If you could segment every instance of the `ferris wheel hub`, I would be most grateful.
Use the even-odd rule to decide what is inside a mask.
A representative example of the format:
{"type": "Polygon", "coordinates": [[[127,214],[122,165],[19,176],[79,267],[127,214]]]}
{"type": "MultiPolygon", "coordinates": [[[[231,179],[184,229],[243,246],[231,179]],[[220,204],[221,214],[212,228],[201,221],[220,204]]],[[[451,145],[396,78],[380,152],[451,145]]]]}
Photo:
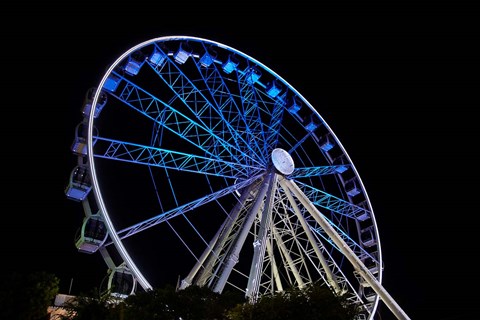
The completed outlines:
{"type": "Polygon", "coordinates": [[[280,148],[277,148],[272,151],[272,160],[275,167],[279,172],[285,175],[289,175],[293,173],[295,166],[294,167],[294,162],[292,158],[289,153],[285,150],[280,148]]]}

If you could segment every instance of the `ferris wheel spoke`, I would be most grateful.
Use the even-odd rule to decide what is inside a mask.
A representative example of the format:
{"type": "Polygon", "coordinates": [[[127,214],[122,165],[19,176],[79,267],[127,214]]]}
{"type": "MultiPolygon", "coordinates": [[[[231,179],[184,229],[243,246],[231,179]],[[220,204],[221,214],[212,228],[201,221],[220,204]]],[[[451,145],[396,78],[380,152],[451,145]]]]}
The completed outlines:
{"type": "Polygon", "coordinates": [[[246,178],[252,171],[259,172],[264,169],[260,167],[244,166],[238,164],[215,159],[208,158],[157,148],[97,137],[95,157],[144,165],[190,172],[229,178],[246,178]]]}
{"type": "Polygon", "coordinates": [[[282,127],[282,120],[284,115],[285,107],[285,102],[281,99],[276,99],[269,117],[269,123],[265,131],[264,144],[266,153],[269,154],[277,145],[282,127]]]}
{"type": "MultiPolygon", "coordinates": [[[[204,62],[206,57],[210,56],[213,49],[203,46],[204,53],[199,55],[199,59],[194,59],[198,71],[213,100],[212,104],[218,110],[217,112],[222,114],[227,123],[229,123],[236,128],[236,132],[245,137],[241,140],[249,142],[244,147],[255,155],[262,155],[262,149],[257,137],[264,132],[255,128],[261,124],[258,117],[255,118],[256,121],[252,121],[252,117],[249,112],[245,110],[245,106],[242,102],[237,94],[232,93],[230,86],[227,85],[227,81],[232,83],[231,79],[225,79],[222,72],[226,70],[225,65],[221,71],[215,63],[207,65],[204,62]]],[[[264,153],[262,159],[267,159],[264,153]]],[[[235,76],[235,73],[231,72],[230,75],[235,76]]],[[[232,88],[234,90],[239,90],[236,88],[232,88]]],[[[241,78],[237,76],[239,80],[241,78]]]]}
{"type": "Polygon", "coordinates": [[[256,67],[248,65],[244,70],[238,70],[236,73],[239,93],[243,111],[250,129],[255,133],[252,137],[254,142],[258,145],[262,146],[262,150],[258,150],[258,154],[262,154],[265,159],[269,159],[269,148],[273,149],[273,147],[268,144],[265,133],[267,131],[267,125],[268,123],[263,120],[271,117],[268,104],[272,105],[274,103],[270,97],[268,102],[262,99],[262,95],[259,90],[255,87],[255,83],[259,81],[260,74],[256,67]],[[264,118],[262,120],[262,114],[264,118]]]}
{"type": "MultiPolygon", "coordinates": [[[[117,99],[127,106],[138,112],[158,124],[157,129],[164,128],[199,149],[215,158],[219,158],[236,159],[240,153],[245,152],[237,146],[235,141],[231,139],[225,140],[229,136],[219,132],[215,132],[204,124],[198,123],[172,106],[171,103],[161,100],[118,73],[114,73],[115,77],[120,81],[116,90],[108,93],[117,99]]],[[[253,164],[260,164],[252,159],[249,160],[253,164]]],[[[157,145],[160,141],[151,141],[157,145]]],[[[156,138],[161,140],[161,137],[156,138]]]]}
{"type": "Polygon", "coordinates": [[[349,218],[352,218],[361,220],[365,220],[366,218],[371,216],[371,212],[363,207],[353,204],[345,200],[341,199],[309,185],[299,181],[295,181],[298,187],[313,204],[327,210],[349,218]]]}
{"type": "MultiPolygon", "coordinates": [[[[367,257],[373,259],[373,261],[378,263],[377,258],[363,248],[360,243],[351,238],[344,230],[323,215],[322,216],[335,230],[337,234],[348,246],[356,255],[357,257],[361,257],[363,259],[367,257]]],[[[331,237],[326,234],[324,228],[322,228],[314,218],[315,217],[311,216],[306,219],[312,232],[331,244],[338,252],[342,252],[341,248],[336,245],[333,241],[331,237]]]]}
{"type": "Polygon", "coordinates": [[[352,166],[349,165],[333,165],[329,166],[324,166],[310,167],[296,168],[292,174],[287,177],[290,179],[294,179],[319,176],[336,174],[341,173],[347,170],[352,166]]]}
{"type": "Polygon", "coordinates": [[[244,158],[255,162],[263,160],[254,156],[258,153],[252,152],[244,152],[242,150],[251,148],[251,144],[245,140],[240,131],[227,120],[222,111],[217,108],[206,96],[203,91],[198,88],[194,82],[182,72],[175,62],[166,57],[164,64],[160,67],[156,66],[152,66],[154,70],[175,96],[171,100],[178,100],[197,118],[200,123],[211,131],[217,134],[221,133],[223,139],[230,143],[235,145],[237,150],[241,150],[236,156],[243,159],[244,158]],[[212,118],[217,118],[221,120],[212,122],[212,118]]]}
{"type": "Polygon", "coordinates": [[[155,226],[163,222],[190,211],[198,208],[210,202],[211,202],[242,189],[258,181],[264,174],[262,173],[234,184],[228,187],[195,200],[177,207],[168,211],[159,214],[155,216],[119,231],[117,233],[121,239],[128,237],[147,229],[155,226]]]}

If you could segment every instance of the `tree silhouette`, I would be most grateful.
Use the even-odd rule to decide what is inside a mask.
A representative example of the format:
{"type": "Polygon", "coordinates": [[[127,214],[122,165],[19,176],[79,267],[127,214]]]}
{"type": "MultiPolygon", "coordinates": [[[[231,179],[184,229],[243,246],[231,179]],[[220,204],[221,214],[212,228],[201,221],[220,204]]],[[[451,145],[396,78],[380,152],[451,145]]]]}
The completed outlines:
{"type": "Polygon", "coordinates": [[[127,317],[135,317],[135,319],[169,319],[176,320],[181,319],[185,320],[218,319],[226,319],[225,313],[237,304],[245,302],[244,298],[236,293],[228,292],[220,294],[212,291],[206,287],[190,286],[183,290],[178,291],[172,286],[167,286],[163,288],[158,288],[151,291],[141,293],[130,296],[125,300],[127,317]]]}
{"type": "Polygon", "coordinates": [[[107,293],[100,295],[98,288],[93,288],[89,294],[81,294],[69,300],[63,306],[67,313],[58,315],[57,320],[71,319],[80,320],[114,320],[123,319],[124,311],[124,301],[107,293]]]}
{"type": "Polygon", "coordinates": [[[19,320],[43,320],[49,318],[48,312],[48,308],[52,303],[59,290],[59,285],[60,281],[55,275],[42,271],[38,271],[30,273],[24,273],[14,272],[3,276],[0,281],[0,314],[0,319],[19,320]]]}
{"type": "Polygon", "coordinates": [[[359,311],[355,305],[348,303],[345,297],[335,295],[330,289],[324,286],[316,285],[311,285],[302,289],[292,288],[283,292],[272,295],[268,295],[262,296],[258,302],[254,304],[246,303],[232,308],[228,313],[228,319],[233,320],[260,320],[294,320],[298,319],[321,320],[354,320],[359,311]]]}
{"type": "MultiPolygon", "coordinates": [[[[232,292],[216,293],[206,287],[190,286],[185,289],[177,291],[173,286],[138,292],[123,299],[115,298],[107,294],[94,298],[83,296],[79,296],[70,301],[66,306],[69,312],[60,319],[81,320],[108,320],[112,319],[159,320],[272,320],[295,320],[299,319],[320,320],[354,320],[357,314],[357,307],[347,302],[345,297],[335,295],[325,286],[312,285],[301,289],[293,288],[281,293],[261,297],[257,303],[253,304],[249,303],[244,296],[232,292]]],[[[96,295],[94,290],[90,296],[96,295]]]]}

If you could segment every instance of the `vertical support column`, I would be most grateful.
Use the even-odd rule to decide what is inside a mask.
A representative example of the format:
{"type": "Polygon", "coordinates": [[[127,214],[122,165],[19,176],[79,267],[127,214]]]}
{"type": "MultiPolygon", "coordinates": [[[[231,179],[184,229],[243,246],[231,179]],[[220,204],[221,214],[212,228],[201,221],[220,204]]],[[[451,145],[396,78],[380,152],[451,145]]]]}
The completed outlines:
{"type": "Polygon", "coordinates": [[[233,268],[238,261],[238,257],[242,247],[243,247],[245,241],[255,217],[260,209],[262,204],[269,185],[269,178],[261,187],[255,200],[255,202],[250,211],[242,226],[242,229],[239,234],[233,245],[231,252],[229,252],[226,260],[226,264],[219,277],[218,281],[213,289],[214,292],[222,292],[224,287],[231,272],[233,268]]]}
{"type": "Polygon", "coordinates": [[[239,200],[215,235],[211,240],[209,244],[197,261],[195,265],[185,279],[181,280],[180,289],[184,289],[192,284],[193,278],[197,276],[196,285],[203,285],[205,280],[212,271],[212,266],[215,260],[218,259],[218,255],[226,239],[230,233],[233,225],[238,218],[239,213],[247,200],[251,195],[251,192],[256,188],[254,181],[241,195],[239,200]]]}
{"type": "Polygon", "coordinates": [[[269,174],[267,183],[268,187],[267,196],[261,217],[258,235],[253,244],[254,246],[254,253],[253,257],[246,291],[246,295],[251,301],[255,302],[257,298],[261,279],[261,275],[263,271],[263,264],[265,255],[266,241],[271,220],[271,210],[274,198],[275,187],[278,175],[273,172],[269,174]]]}

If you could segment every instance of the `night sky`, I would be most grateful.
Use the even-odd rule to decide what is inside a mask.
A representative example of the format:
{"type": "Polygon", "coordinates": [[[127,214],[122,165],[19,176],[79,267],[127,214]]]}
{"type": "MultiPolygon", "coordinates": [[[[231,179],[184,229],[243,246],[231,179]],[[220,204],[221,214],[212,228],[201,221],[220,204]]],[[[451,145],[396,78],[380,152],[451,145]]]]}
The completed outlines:
{"type": "MultiPolygon", "coordinates": [[[[232,4],[230,8],[199,2],[195,6],[158,4],[157,9],[135,3],[130,6],[115,4],[109,7],[73,3],[68,9],[55,6],[28,7],[12,11],[12,17],[28,26],[22,29],[4,27],[3,72],[3,119],[1,129],[3,139],[2,202],[2,270],[9,271],[46,270],[60,277],[62,293],[77,293],[98,285],[107,270],[99,255],[86,255],[77,252],[73,240],[83,214],[80,204],[65,199],[64,190],[76,161],[70,151],[85,92],[100,81],[108,67],[125,51],[141,42],[161,36],[176,35],[196,36],[223,43],[249,55],[272,69],[301,93],[320,113],[341,141],[360,174],[374,208],[384,255],[384,287],[412,319],[468,319],[476,308],[478,275],[473,269],[479,251],[476,244],[479,176],[478,136],[478,50],[473,47],[480,37],[473,27],[478,16],[467,4],[452,8],[444,4],[381,5],[371,2],[353,6],[344,3],[341,7],[316,6],[295,2],[288,6],[275,3],[268,9],[245,3],[232,4]],[[26,21],[27,11],[37,18],[26,21]]],[[[386,307],[382,307],[382,320],[395,319],[386,307]]]]}

